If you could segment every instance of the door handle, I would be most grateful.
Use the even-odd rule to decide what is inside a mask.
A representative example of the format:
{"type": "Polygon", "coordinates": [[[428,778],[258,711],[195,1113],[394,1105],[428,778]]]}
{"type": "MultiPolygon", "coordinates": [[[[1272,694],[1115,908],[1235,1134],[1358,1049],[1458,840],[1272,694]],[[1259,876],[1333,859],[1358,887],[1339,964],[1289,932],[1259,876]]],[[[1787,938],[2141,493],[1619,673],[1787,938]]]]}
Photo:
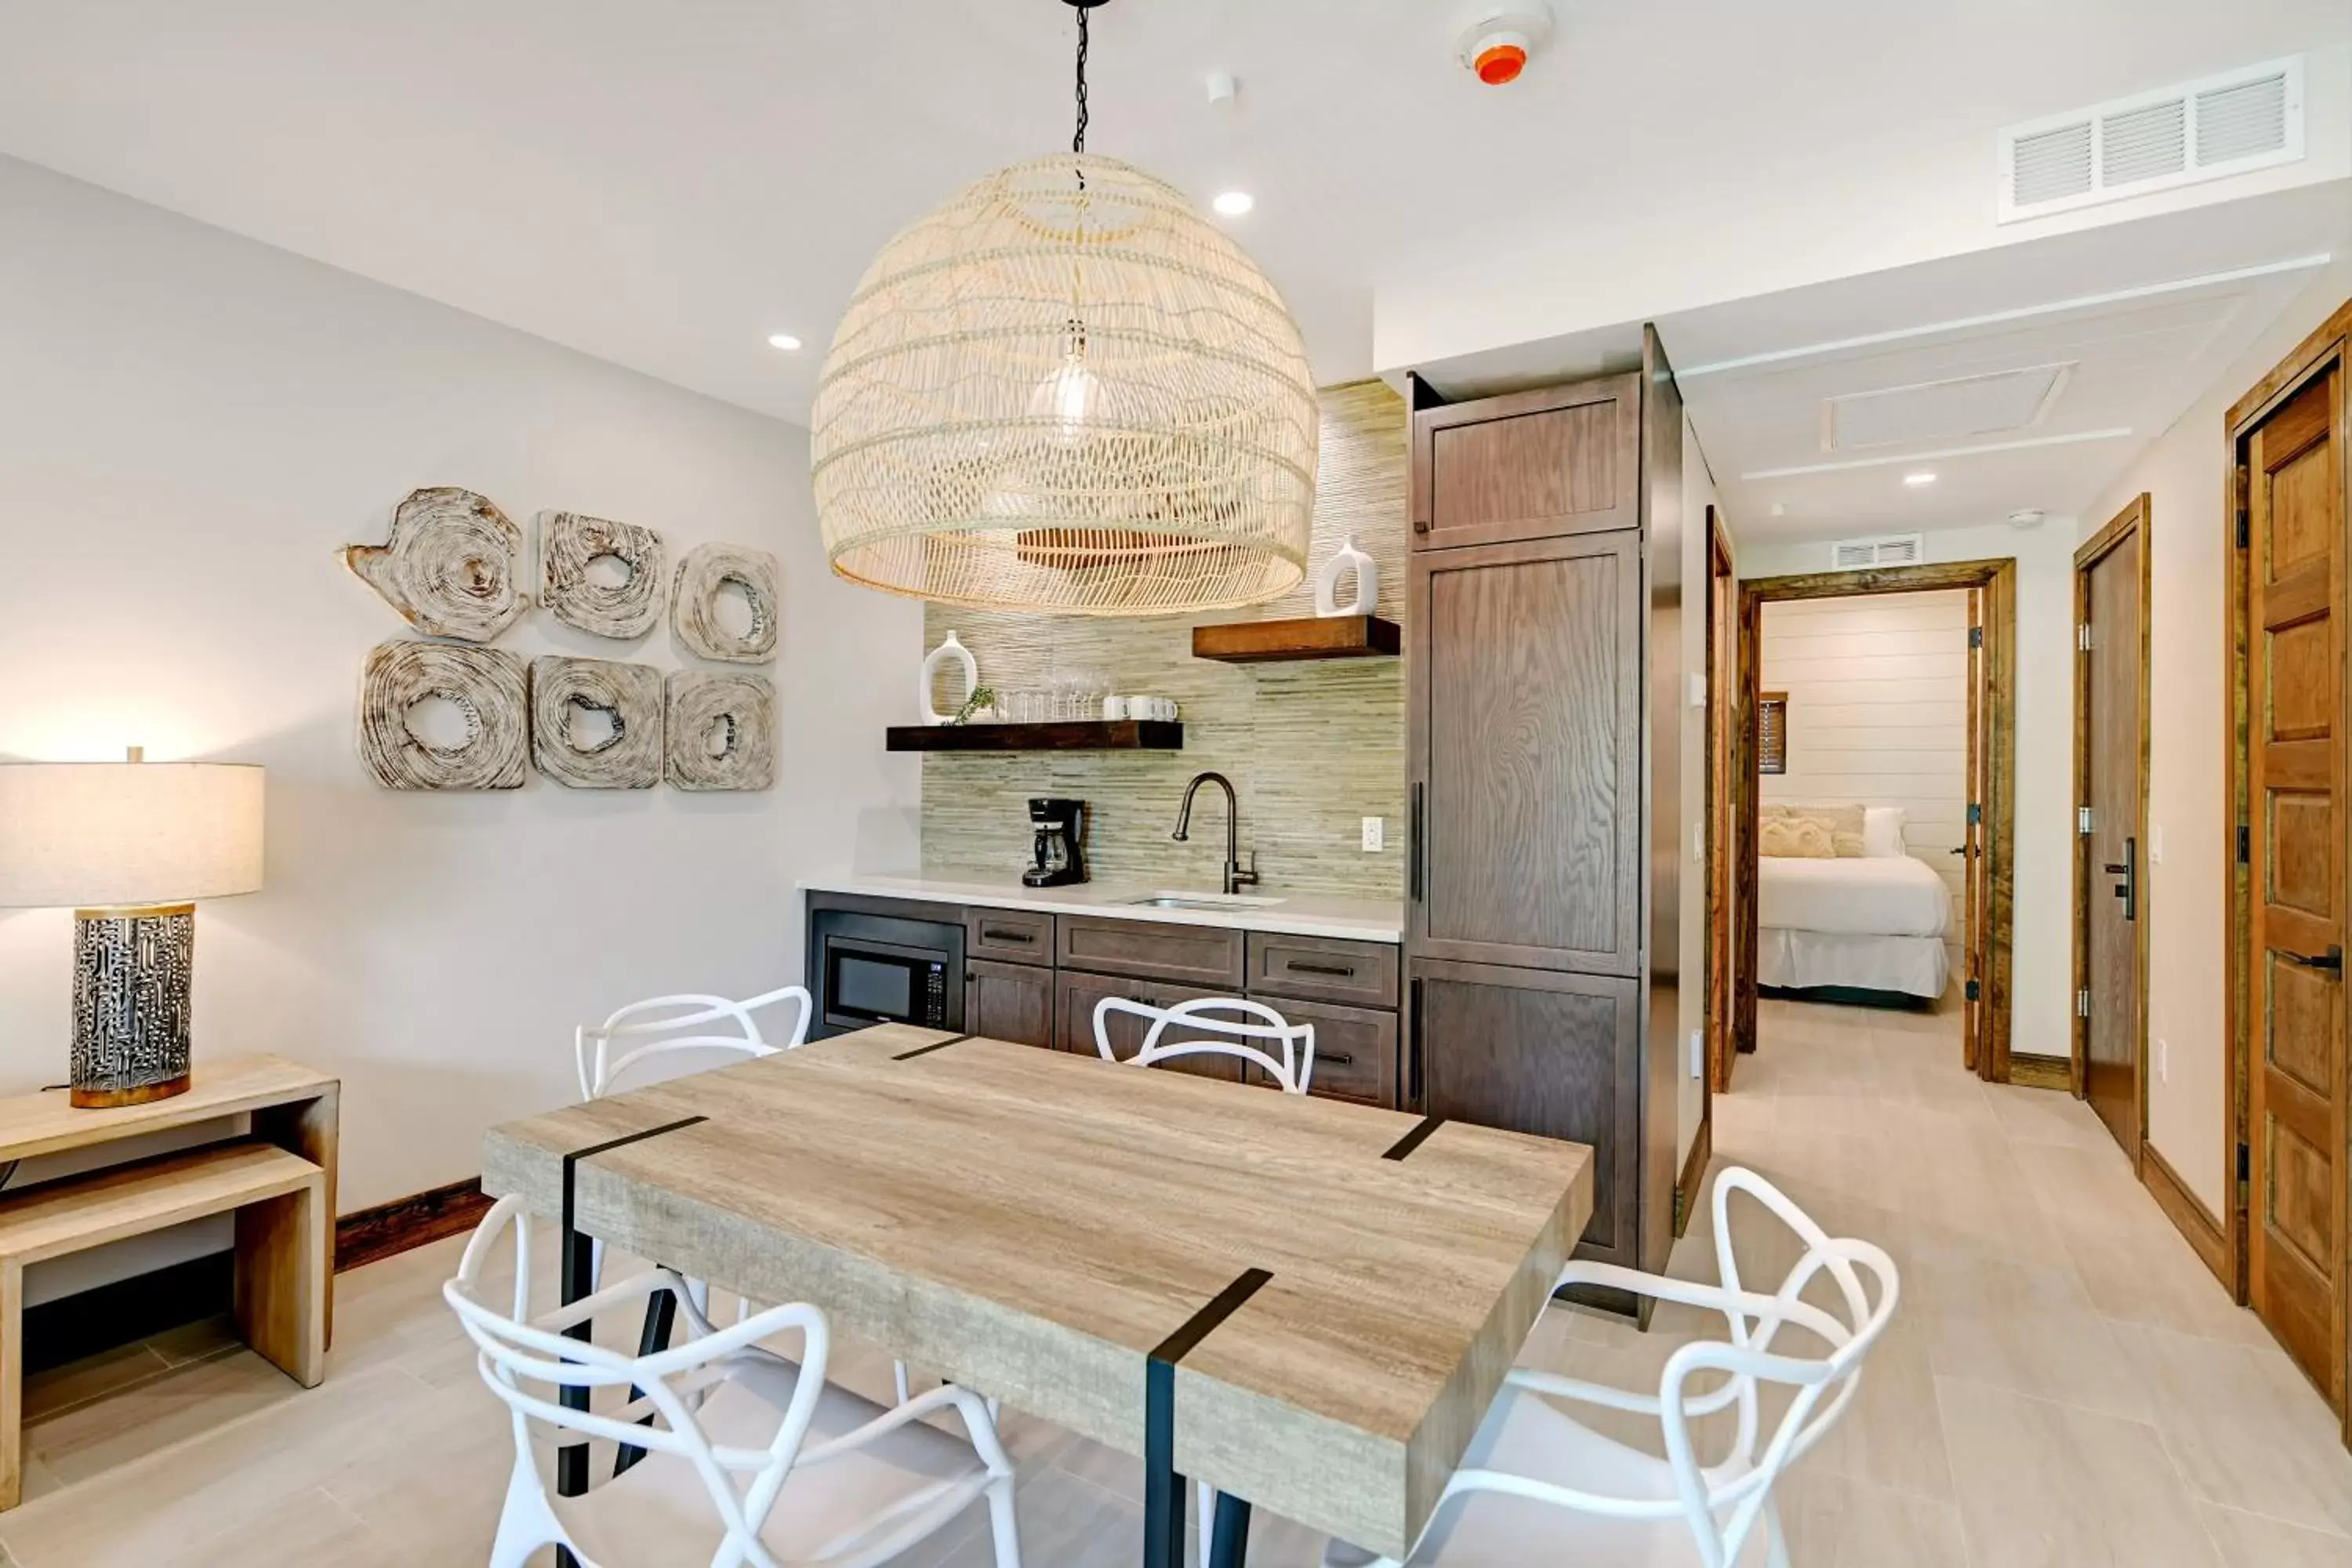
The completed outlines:
{"type": "Polygon", "coordinates": [[[2137,921],[2137,838],[2127,837],[2124,841],[2124,859],[2119,863],[2104,863],[2104,872],[2123,879],[2113,889],[2114,895],[2124,901],[2123,918],[2128,921],[2137,921]]]}
{"type": "Polygon", "coordinates": [[[2307,956],[2278,949],[2278,956],[2302,966],[2323,972],[2342,973],[2344,960],[2343,948],[2339,945],[2331,945],[2324,955],[2307,956]]]}

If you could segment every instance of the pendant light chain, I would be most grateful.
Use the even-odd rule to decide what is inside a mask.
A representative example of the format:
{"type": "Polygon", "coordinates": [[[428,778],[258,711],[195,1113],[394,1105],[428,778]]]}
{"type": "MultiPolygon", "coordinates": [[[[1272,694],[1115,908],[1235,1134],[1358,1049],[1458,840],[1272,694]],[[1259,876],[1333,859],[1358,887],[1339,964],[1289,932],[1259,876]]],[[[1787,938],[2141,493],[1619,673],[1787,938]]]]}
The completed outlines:
{"type": "Polygon", "coordinates": [[[1076,127],[1072,148],[1074,153],[1084,154],[1089,114],[1087,70],[1089,50],[1089,6],[1082,5],[1077,7],[1078,40],[1076,59],[1076,127]]]}

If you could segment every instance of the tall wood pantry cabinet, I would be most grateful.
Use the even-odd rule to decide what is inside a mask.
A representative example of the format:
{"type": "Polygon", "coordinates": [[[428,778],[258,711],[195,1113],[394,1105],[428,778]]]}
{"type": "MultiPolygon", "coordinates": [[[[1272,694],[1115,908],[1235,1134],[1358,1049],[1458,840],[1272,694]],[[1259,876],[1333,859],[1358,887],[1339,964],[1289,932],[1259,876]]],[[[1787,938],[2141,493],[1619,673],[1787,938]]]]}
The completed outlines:
{"type": "Polygon", "coordinates": [[[1406,948],[1408,1095],[1423,1113],[1578,1141],[1596,1149],[1595,1211],[1577,1256],[1659,1270],[1671,1246],[1676,1144],[1676,934],[1682,845],[1678,779],[1682,405],[1654,332],[1645,332],[1644,369],[1559,386],[1447,404],[1415,379],[1412,437],[1408,767],[1410,803],[1406,948]]]}

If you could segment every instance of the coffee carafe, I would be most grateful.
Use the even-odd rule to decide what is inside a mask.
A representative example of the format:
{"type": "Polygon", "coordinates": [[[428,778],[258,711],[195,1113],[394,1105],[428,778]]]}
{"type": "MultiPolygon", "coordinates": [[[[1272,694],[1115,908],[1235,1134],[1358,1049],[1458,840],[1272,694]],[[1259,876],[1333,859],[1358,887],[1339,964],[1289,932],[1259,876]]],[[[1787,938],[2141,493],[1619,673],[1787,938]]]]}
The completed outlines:
{"type": "Polygon", "coordinates": [[[1034,837],[1032,864],[1022,874],[1023,884],[1035,889],[1082,883],[1087,879],[1081,849],[1086,805],[1084,800],[1034,796],[1028,803],[1034,837]]]}

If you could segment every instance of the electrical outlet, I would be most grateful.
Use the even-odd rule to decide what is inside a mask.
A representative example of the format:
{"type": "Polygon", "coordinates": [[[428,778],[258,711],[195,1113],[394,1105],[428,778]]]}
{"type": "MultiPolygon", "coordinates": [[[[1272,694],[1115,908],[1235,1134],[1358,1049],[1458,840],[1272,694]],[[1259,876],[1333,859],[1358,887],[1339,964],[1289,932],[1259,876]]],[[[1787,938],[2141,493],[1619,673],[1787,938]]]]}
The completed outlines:
{"type": "Polygon", "coordinates": [[[1381,851],[1384,847],[1384,818],[1378,816],[1365,816],[1361,819],[1360,844],[1362,851],[1369,853],[1381,851]]]}
{"type": "Polygon", "coordinates": [[[2158,1080],[2168,1083],[2168,1048],[2165,1039],[2158,1037],[2154,1043],[2155,1068],[2158,1080]]]}

